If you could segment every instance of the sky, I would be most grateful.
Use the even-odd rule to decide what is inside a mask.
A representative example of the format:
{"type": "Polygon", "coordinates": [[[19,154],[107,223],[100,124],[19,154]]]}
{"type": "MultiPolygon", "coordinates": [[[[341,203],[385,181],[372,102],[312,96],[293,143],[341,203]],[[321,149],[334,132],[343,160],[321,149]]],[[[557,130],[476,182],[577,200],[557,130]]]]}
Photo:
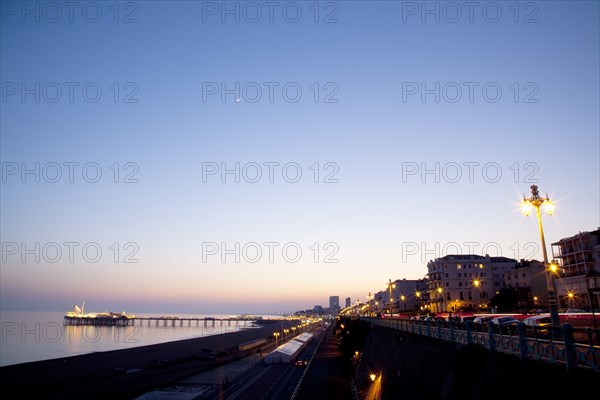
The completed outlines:
{"type": "Polygon", "coordinates": [[[549,252],[554,241],[600,227],[600,57],[600,3],[591,1],[479,2],[329,1],[220,2],[180,1],[82,2],[2,1],[0,35],[1,254],[1,310],[65,310],[84,301],[88,310],[188,313],[285,313],[327,304],[330,295],[364,301],[368,293],[385,289],[388,279],[421,279],[427,272],[427,261],[455,253],[542,259],[536,218],[521,216],[518,202],[534,183],[557,204],[555,215],[542,217],[549,252]]]}

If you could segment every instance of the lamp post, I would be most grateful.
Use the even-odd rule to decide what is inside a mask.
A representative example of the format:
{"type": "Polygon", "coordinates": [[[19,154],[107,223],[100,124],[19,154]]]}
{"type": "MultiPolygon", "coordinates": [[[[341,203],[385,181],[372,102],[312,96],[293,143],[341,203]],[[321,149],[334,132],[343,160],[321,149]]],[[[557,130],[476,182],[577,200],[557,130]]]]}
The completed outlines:
{"type": "Polygon", "coordinates": [[[393,300],[392,293],[392,289],[396,287],[395,283],[392,283],[391,279],[390,278],[388,283],[389,295],[389,301],[390,303],[389,307],[390,313],[390,317],[392,314],[392,308],[393,300]]]}
{"type": "Polygon", "coordinates": [[[401,295],[400,297],[400,301],[401,300],[403,305],[402,306],[402,313],[406,312],[405,311],[405,303],[406,297],[405,295],[401,295]]]}
{"type": "MultiPolygon", "coordinates": [[[[437,292],[440,296],[440,312],[444,312],[445,310],[445,300],[443,296],[443,291],[442,287],[438,287],[437,290],[437,292]]],[[[437,305],[436,308],[437,310],[437,305]]]]}
{"type": "Polygon", "coordinates": [[[278,338],[280,334],[279,332],[274,332],[273,334],[275,337],[275,345],[277,348],[278,342],[278,338]]]}
{"type": "MultiPolygon", "coordinates": [[[[481,282],[477,279],[474,279],[473,282],[473,286],[474,284],[475,288],[479,289],[480,287],[481,282]]],[[[476,306],[481,307],[481,302],[476,306]]]]}
{"type": "Polygon", "coordinates": [[[551,324],[553,328],[560,328],[560,321],[558,313],[558,306],[556,292],[556,288],[555,273],[558,267],[556,263],[549,264],[546,248],[541,216],[541,208],[543,207],[548,215],[552,215],[554,210],[554,206],[547,195],[545,199],[539,195],[538,186],[533,184],[530,188],[532,196],[529,198],[523,198],[522,209],[524,215],[528,216],[531,212],[531,208],[535,207],[538,223],[545,268],[548,292],[548,297],[549,309],[551,316],[551,324]]]}
{"type": "Polygon", "coordinates": [[[415,292],[415,308],[417,311],[418,312],[420,308],[422,311],[421,296],[421,292],[417,290],[415,292]]]}
{"type": "Polygon", "coordinates": [[[598,330],[598,326],[596,320],[596,315],[595,308],[596,310],[595,301],[595,294],[599,292],[600,290],[589,287],[589,283],[587,283],[588,287],[588,293],[593,320],[594,324],[594,328],[596,335],[596,340],[599,346],[600,344],[600,331],[598,330]]]}
{"type": "Polygon", "coordinates": [[[569,291],[567,294],[567,297],[570,303],[570,308],[576,308],[575,305],[575,294],[573,292],[569,291]]]}

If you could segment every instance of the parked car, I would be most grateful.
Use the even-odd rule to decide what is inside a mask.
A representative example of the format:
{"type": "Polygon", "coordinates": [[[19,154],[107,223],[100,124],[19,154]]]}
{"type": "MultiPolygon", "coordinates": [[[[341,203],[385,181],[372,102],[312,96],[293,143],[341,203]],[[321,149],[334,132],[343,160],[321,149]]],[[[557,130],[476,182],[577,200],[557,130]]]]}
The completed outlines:
{"type": "Polygon", "coordinates": [[[477,316],[473,321],[473,323],[477,330],[482,330],[486,328],[489,321],[495,317],[492,316],[477,316]]]}
{"type": "Polygon", "coordinates": [[[508,332],[512,333],[517,331],[517,324],[521,321],[511,316],[501,316],[492,319],[489,323],[500,332],[508,332]]]}
{"type": "Polygon", "coordinates": [[[523,320],[524,323],[527,327],[532,329],[534,335],[537,336],[545,337],[549,336],[549,328],[551,324],[551,318],[549,314],[540,315],[529,317],[523,320]]]}

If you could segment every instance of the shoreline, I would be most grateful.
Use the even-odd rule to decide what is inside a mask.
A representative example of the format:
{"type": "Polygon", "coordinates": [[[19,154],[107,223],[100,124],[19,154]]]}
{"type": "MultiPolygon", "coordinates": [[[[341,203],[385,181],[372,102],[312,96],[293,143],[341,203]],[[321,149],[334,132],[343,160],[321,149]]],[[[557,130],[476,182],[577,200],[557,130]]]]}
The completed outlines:
{"type": "Polygon", "coordinates": [[[272,322],[257,328],[198,338],[187,339],[126,349],[106,351],[47,360],[30,362],[0,367],[0,381],[3,385],[14,389],[19,398],[56,398],[66,396],[105,399],[127,399],[135,397],[138,393],[162,387],[172,382],[215,367],[234,360],[249,353],[237,350],[237,345],[256,339],[271,338],[273,325],[282,323],[286,327],[292,326],[290,321],[272,320],[272,322]]]}
{"type": "Polygon", "coordinates": [[[140,319],[126,326],[113,326],[97,324],[78,324],[72,325],[64,323],[65,313],[38,311],[17,312],[16,311],[0,311],[3,333],[3,339],[0,348],[0,367],[59,358],[69,357],[97,352],[124,349],[181,340],[203,337],[246,329],[254,329],[262,326],[261,320],[281,320],[285,317],[276,318],[272,317],[254,320],[221,321],[222,316],[201,318],[194,316],[195,321],[187,321],[188,315],[180,313],[174,321],[166,320],[148,321],[140,319]]]}

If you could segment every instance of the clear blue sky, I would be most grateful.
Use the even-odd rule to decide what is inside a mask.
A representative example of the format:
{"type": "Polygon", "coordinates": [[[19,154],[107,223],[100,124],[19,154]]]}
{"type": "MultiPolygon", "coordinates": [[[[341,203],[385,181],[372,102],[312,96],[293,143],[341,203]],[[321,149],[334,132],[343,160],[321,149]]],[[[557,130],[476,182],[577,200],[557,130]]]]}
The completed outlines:
{"type": "Polygon", "coordinates": [[[367,293],[383,289],[389,278],[422,278],[426,273],[426,262],[458,243],[461,249],[519,258],[541,258],[536,221],[517,212],[519,199],[533,180],[558,203],[555,216],[543,218],[548,243],[599,226],[599,128],[599,2],[481,2],[473,10],[437,3],[379,1],[275,2],[272,11],[261,2],[223,2],[121,2],[84,3],[71,10],[63,3],[1,2],[1,155],[3,166],[1,201],[2,264],[0,285],[2,309],[63,310],[84,299],[90,309],[184,312],[287,312],[327,303],[330,294],[364,300],[367,293]],[[233,175],[205,174],[223,163],[231,169],[240,164],[240,184],[233,175]],[[231,253],[222,263],[221,242],[230,250],[240,243],[239,264],[231,253]],[[21,175],[23,167],[33,169],[39,163],[39,184],[34,173],[21,175]],[[91,262],[98,247],[103,253],[97,262],[91,262]],[[438,163],[439,173],[422,174],[424,167],[433,171],[438,163]],[[256,263],[256,246],[258,242],[263,255],[256,263]],[[263,175],[253,184],[257,164],[263,175]],[[269,164],[274,169],[273,182],[269,182],[269,164]],[[91,184],[98,167],[103,175],[91,184]],[[303,252],[294,264],[296,246],[303,252]],[[127,254],[138,263],[123,262],[127,254]],[[93,103],[98,87],[103,94],[93,103]],[[299,168],[303,175],[292,183],[299,168]],[[56,179],[57,163],[63,175],[56,179]]]}

